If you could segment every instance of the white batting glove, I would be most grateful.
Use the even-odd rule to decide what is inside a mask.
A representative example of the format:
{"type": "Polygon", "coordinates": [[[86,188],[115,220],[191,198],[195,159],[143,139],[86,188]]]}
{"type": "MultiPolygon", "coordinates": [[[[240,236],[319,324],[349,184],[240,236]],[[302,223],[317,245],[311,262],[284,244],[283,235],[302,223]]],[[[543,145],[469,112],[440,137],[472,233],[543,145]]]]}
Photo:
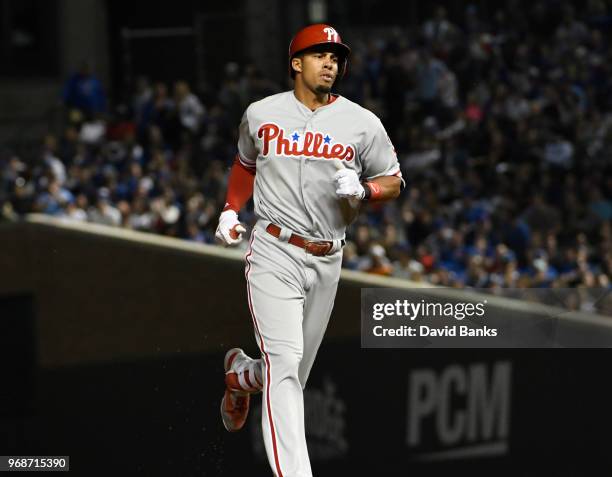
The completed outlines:
{"type": "Polygon", "coordinates": [[[216,230],[215,237],[225,246],[233,246],[238,244],[243,240],[242,233],[246,232],[246,228],[239,222],[237,213],[233,210],[229,209],[220,214],[218,226],[216,230]]]}
{"type": "Polygon", "coordinates": [[[360,182],[359,178],[356,172],[351,169],[345,168],[338,171],[334,174],[333,179],[336,184],[336,194],[342,198],[356,198],[360,200],[364,198],[365,194],[364,188],[360,182]]]}

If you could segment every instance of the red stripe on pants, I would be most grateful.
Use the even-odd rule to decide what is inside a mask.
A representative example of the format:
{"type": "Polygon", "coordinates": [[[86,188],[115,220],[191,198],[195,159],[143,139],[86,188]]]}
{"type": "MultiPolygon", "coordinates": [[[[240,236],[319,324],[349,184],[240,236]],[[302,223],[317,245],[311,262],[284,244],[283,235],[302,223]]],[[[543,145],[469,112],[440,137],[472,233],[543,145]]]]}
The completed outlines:
{"type": "Polygon", "coordinates": [[[267,390],[266,394],[267,398],[267,402],[268,414],[271,432],[276,469],[278,473],[278,477],[283,477],[279,462],[275,430],[273,422],[270,398],[270,363],[268,355],[265,350],[263,338],[260,332],[252,303],[249,276],[251,269],[251,263],[249,259],[252,254],[252,245],[255,234],[255,230],[252,231],[249,247],[249,251],[245,258],[248,264],[245,274],[247,283],[247,291],[249,307],[255,328],[260,340],[260,346],[266,362],[267,372],[267,390]]]}

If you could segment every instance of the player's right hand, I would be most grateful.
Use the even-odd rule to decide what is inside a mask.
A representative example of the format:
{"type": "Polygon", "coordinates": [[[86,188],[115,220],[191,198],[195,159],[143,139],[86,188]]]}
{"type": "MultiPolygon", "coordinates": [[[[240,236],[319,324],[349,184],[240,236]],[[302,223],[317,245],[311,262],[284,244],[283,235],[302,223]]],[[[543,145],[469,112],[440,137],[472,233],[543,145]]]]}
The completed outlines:
{"type": "Polygon", "coordinates": [[[239,222],[237,213],[233,210],[229,209],[220,214],[218,226],[216,230],[215,237],[225,246],[233,246],[239,244],[243,239],[242,234],[246,232],[245,226],[239,222]]]}
{"type": "Polygon", "coordinates": [[[333,178],[337,188],[336,193],[338,197],[350,199],[355,199],[359,200],[363,199],[365,192],[364,188],[360,182],[359,177],[355,171],[347,168],[339,169],[334,175],[333,178]]]}

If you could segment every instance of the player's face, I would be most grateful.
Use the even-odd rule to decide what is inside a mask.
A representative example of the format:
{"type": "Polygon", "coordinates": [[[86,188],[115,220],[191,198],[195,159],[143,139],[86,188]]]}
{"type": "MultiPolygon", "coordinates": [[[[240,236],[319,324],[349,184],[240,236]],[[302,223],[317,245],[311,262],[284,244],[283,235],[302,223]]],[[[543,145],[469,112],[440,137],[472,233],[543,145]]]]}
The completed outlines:
{"type": "Polygon", "coordinates": [[[302,80],[307,88],[316,93],[329,93],[335,81],[338,74],[338,57],[336,53],[328,51],[314,51],[303,53],[301,61],[301,72],[302,80]]]}

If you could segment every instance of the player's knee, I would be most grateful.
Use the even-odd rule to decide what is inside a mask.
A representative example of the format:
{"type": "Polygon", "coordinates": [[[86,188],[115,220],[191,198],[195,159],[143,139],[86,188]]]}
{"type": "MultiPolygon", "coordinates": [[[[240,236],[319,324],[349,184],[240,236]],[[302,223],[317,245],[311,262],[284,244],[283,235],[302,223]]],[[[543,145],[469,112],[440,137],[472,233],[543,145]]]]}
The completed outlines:
{"type": "Polygon", "coordinates": [[[293,352],[289,352],[285,353],[279,353],[273,356],[271,354],[271,366],[273,373],[275,368],[278,372],[282,370],[283,374],[292,375],[298,376],[299,367],[301,360],[301,355],[293,352]]]}

